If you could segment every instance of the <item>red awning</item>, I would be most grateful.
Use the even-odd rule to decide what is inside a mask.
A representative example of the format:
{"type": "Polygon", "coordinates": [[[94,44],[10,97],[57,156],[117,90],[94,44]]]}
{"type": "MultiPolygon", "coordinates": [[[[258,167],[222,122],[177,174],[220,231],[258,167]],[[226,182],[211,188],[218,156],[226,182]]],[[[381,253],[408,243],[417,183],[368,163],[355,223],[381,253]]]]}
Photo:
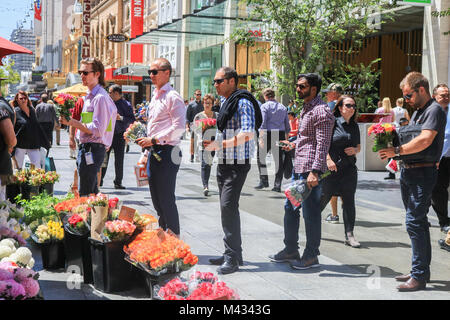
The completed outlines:
{"type": "Polygon", "coordinates": [[[33,54],[33,52],[19,45],[1,37],[0,38],[0,65],[2,65],[1,60],[6,56],[12,54],[33,54]]]}

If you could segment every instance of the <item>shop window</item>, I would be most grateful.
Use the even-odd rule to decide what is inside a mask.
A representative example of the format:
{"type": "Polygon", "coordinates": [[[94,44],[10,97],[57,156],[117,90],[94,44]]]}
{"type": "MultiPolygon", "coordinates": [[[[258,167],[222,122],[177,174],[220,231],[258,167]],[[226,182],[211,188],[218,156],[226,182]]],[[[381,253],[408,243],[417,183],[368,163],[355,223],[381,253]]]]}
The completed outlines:
{"type": "Polygon", "coordinates": [[[216,46],[190,52],[189,57],[189,97],[192,97],[195,90],[200,88],[202,94],[211,93],[215,94],[215,90],[211,84],[216,72],[222,65],[222,46],[216,46]]]}

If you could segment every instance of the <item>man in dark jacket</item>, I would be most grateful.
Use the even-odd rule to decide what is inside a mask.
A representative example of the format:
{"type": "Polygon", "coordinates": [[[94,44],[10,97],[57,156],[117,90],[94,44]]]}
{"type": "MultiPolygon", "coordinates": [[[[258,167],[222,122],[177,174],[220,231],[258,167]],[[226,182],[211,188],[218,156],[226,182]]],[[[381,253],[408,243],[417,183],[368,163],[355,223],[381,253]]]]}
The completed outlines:
{"type": "Polygon", "coordinates": [[[41,101],[36,107],[36,116],[50,143],[52,146],[53,136],[53,130],[56,122],[59,126],[59,122],[57,118],[55,109],[53,105],[48,103],[48,96],[45,92],[41,96],[41,101]]]}
{"type": "Polygon", "coordinates": [[[196,89],[194,94],[195,96],[195,100],[189,103],[186,110],[186,130],[191,133],[190,141],[190,145],[191,161],[192,163],[194,160],[195,148],[196,144],[194,140],[195,140],[195,135],[191,127],[193,122],[196,115],[204,110],[202,102],[202,94],[200,89],[196,89]]]}
{"type": "Polygon", "coordinates": [[[135,120],[133,109],[129,102],[122,98],[122,88],[118,85],[113,85],[109,87],[109,93],[117,108],[117,118],[114,133],[112,144],[106,154],[106,166],[102,168],[102,176],[100,185],[103,185],[103,180],[107,170],[111,149],[114,149],[115,165],[115,175],[114,185],[115,189],[126,189],[122,184],[123,174],[123,168],[125,149],[125,141],[123,135],[129,125],[133,123],[135,120]]]}

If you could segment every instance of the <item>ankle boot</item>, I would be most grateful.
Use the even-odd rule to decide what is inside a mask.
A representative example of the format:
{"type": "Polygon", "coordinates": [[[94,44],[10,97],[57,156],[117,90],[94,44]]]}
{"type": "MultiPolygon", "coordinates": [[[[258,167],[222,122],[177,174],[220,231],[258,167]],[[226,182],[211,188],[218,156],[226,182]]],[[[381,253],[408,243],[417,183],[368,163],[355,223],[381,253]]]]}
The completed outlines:
{"type": "Polygon", "coordinates": [[[359,242],[358,242],[354,236],[353,232],[347,232],[346,237],[345,244],[354,248],[359,248],[361,246],[359,242]]]}

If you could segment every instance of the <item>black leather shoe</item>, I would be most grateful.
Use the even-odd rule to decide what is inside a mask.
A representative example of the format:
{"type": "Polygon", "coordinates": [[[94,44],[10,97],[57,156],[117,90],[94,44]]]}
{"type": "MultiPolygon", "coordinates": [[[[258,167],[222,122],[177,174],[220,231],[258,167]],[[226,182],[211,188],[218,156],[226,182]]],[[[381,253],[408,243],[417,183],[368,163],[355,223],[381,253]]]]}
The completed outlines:
{"type": "MultiPolygon", "coordinates": [[[[223,264],[225,260],[224,261],[224,256],[220,256],[222,257],[214,258],[209,259],[209,263],[213,265],[221,265],[223,264]]],[[[243,261],[241,257],[239,260],[238,258],[239,266],[243,266],[243,261]]]]}
{"type": "Polygon", "coordinates": [[[269,185],[270,184],[261,182],[255,187],[254,188],[258,190],[269,187],[269,185]]]}
{"type": "Polygon", "coordinates": [[[444,241],[446,240],[441,239],[437,241],[439,242],[438,243],[440,247],[440,248],[450,252],[450,246],[444,241]]]}
{"type": "Polygon", "coordinates": [[[218,274],[222,274],[223,275],[233,273],[239,270],[239,267],[237,263],[233,263],[228,261],[225,261],[217,270],[218,274]]]}
{"type": "Polygon", "coordinates": [[[281,192],[281,188],[279,187],[275,187],[271,189],[273,190],[271,191],[277,192],[281,192]]]}
{"type": "Polygon", "coordinates": [[[126,187],[120,184],[119,185],[115,184],[114,187],[116,189],[126,189],[126,187]]]}

